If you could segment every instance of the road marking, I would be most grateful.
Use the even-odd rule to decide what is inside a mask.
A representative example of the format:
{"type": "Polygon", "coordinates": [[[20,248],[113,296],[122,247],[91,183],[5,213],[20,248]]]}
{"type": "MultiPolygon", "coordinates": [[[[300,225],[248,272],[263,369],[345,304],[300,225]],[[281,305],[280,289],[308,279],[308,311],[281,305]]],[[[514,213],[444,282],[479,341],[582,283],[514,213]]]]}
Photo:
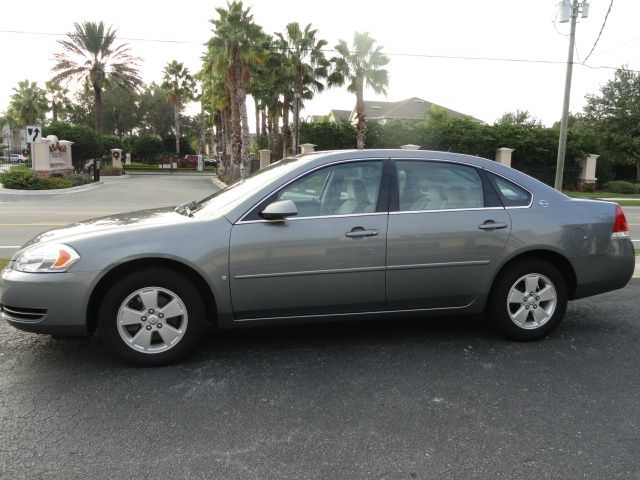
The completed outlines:
{"type": "Polygon", "coordinates": [[[20,248],[20,245],[10,245],[6,246],[0,246],[0,249],[7,249],[20,248]]]}

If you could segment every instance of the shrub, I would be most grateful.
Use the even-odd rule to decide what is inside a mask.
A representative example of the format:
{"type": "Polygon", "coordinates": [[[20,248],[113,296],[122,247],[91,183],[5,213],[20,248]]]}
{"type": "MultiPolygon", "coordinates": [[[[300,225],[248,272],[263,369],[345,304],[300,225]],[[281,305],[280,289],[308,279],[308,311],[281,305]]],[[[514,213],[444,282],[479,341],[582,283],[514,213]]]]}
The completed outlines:
{"type": "Polygon", "coordinates": [[[627,181],[615,180],[616,181],[611,181],[605,184],[605,188],[607,188],[611,193],[631,194],[640,193],[640,185],[632,183],[627,181]]]}
{"type": "Polygon", "coordinates": [[[108,165],[103,165],[100,169],[100,174],[106,176],[117,176],[122,175],[122,168],[112,167],[114,166],[108,165]]]}
{"type": "Polygon", "coordinates": [[[587,192],[595,192],[596,188],[596,184],[594,183],[582,183],[580,186],[580,191],[587,192]]]}
{"type": "Polygon", "coordinates": [[[68,188],[89,183],[91,180],[89,176],[79,174],[61,175],[61,172],[53,172],[51,176],[47,178],[34,177],[32,173],[28,170],[19,170],[13,171],[12,170],[0,174],[0,182],[5,188],[23,190],[38,190],[53,189],[68,188]]]}

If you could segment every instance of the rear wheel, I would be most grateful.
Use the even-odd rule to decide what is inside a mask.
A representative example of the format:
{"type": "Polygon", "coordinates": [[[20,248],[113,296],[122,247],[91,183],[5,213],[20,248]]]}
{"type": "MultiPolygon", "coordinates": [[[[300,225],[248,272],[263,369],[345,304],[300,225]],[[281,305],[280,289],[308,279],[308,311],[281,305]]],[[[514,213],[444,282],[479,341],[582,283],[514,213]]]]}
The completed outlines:
{"type": "Polygon", "coordinates": [[[155,366],[173,363],[193,351],[202,336],[205,326],[205,309],[201,298],[191,281],[179,272],[161,268],[148,268],[126,276],[113,285],[106,294],[102,302],[98,319],[101,336],[107,348],[120,360],[130,364],[142,366],[155,366]]]}
{"type": "Polygon", "coordinates": [[[537,340],[543,338],[558,326],[565,313],[568,299],[566,283],[561,273],[552,265],[545,261],[533,259],[525,259],[508,267],[497,277],[489,300],[488,311],[488,319],[495,328],[507,337],[517,340],[524,341],[537,340]]]}

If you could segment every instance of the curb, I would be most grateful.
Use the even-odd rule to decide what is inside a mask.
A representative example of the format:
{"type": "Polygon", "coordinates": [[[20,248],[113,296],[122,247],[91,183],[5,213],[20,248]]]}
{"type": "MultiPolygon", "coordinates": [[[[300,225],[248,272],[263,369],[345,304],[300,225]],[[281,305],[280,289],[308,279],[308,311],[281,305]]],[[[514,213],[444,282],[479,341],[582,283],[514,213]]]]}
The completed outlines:
{"type": "Polygon", "coordinates": [[[220,180],[216,177],[209,177],[211,178],[211,182],[217,187],[221,189],[223,189],[227,187],[228,185],[220,180]]]}
{"type": "Polygon", "coordinates": [[[104,183],[100,181],[69,188],[61,189],[39,190],[25,190],[7,189],[0,187],[0,194],[7,195],[58,195],[88,191],[98,187],[104,183]]]}
{"type": "Polygon", "coordinates": [[[130,175],[102,175],[101,178],[101,182],[105,180],[108,181],[112,179],[127,179],[131,177],[130,175]]]}

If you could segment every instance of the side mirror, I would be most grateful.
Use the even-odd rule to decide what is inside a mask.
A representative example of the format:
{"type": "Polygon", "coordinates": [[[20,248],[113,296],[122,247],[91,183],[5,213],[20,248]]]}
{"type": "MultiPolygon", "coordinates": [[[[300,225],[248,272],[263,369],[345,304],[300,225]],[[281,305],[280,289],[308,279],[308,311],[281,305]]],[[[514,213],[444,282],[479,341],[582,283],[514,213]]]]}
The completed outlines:
{"type": "Polygon", "coordinates": [[[266,206],[264,210],[260,214],[264,219],[269,220],[283,220],[287,217],[294,216],[298,214],[297,208],[294,202],[290,200],[282,200],[273,202],[266,206]]]}

